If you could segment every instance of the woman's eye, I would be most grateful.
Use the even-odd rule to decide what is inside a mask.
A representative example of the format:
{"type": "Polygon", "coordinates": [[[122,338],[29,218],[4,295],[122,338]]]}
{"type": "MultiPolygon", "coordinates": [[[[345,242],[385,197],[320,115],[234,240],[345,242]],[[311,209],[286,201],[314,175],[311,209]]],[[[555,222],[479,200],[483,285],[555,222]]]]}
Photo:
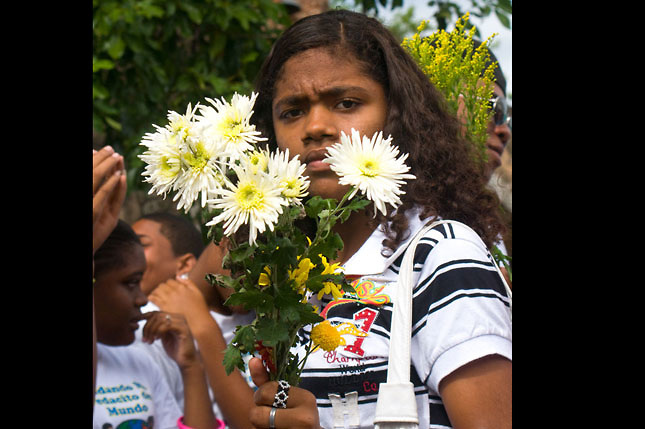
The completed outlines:
{"type": "Polygon", "coordinates": [[[291,109],[283,112],[280,116],[280,118],[285,119],[289,119],[297,117],[301,115],[302,114],[302,110],[298,109],[291,109]]]}
{"type": "Polygon", "coordinates": [[[343,100],[337,104],[337,108],[338,107],[342,109],[350,109],[356,106],[358,103],[352,100],[343,100]]]}

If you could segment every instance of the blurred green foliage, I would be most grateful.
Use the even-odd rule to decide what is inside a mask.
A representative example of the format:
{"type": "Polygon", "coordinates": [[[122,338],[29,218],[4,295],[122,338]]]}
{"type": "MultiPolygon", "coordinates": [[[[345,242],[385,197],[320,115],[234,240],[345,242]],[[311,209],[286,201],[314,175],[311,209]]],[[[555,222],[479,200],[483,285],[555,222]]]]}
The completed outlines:
{"type": "Polygon", "coordinates": [[[111,145],[125,156],[128,178],[128,189],[143,189],[145,185],[141,179],[142,163],[137,157],[143,149],[139,144],[143,134],[154,131],[152,124],[163,124],[169,109],[183,113],[188,103],[204,102],[204,98],[230,97],[235,92],[250,93],[253,81],[273,42],[290,21],[285,7],[271,0],[93,0],[93,126],[95,141],[111,145]]]}

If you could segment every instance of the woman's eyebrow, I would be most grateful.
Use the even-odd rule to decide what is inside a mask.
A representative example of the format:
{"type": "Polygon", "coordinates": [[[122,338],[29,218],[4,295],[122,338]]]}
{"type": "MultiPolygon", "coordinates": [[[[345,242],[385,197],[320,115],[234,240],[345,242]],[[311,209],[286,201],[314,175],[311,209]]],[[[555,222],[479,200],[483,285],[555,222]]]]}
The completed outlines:
{"type": "MultiPolygon", "coordinates": [[[[334,97],[338,97],[350,92],[358,92],[368,96],[368,91],[364,88],[360,86],[336,86],[316,92],[320,98],[334,97]]],[[[279,99],[274,106],[274,110],[278,112],[285,106],[299,105],[307,100],[309,96],[302,94],[294,94],[292,95],[288,95],[279,99]]]]}

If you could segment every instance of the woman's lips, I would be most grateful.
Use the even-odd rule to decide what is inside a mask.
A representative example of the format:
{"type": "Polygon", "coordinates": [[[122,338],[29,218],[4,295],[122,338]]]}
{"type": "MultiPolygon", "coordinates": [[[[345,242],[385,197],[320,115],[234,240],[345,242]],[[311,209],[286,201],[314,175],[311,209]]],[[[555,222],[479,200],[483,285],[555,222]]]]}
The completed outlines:
{"type": "Polygon", "coordinates": [[[331,169],[330,164],[322,161],[323,160],[315,160],[308,163],[307,164],[307,171],[311,172],[315,172],[326,171],[331,169]]]}
{"type": "Polygon", "coordinates": [[[317,172],[330,170],[331,168],[329,163],[323,161],[327,156],[327,149],[325,148],[313,150],[306,155],[304,160],[307,167],[307,171],[312,172],[317,172]]]}

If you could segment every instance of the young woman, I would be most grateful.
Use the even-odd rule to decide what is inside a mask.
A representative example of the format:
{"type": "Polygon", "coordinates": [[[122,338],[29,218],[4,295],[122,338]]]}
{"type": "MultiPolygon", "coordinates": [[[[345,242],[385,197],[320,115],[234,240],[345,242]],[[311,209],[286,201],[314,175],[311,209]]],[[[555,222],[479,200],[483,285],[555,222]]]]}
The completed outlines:
{"type": "MultiPolygon", "coordinates": [[[[367,337],[346,338],[348,344],[332,352],[317,351],[309,357],[299,387],[290,387],[286,409],[271,408],[279,386],[269,380],[260,360],[251,360],[251,372],[258,387],[250,420],[258,427],[372,427],[379,384],[386,381],[392,303],[402,256],[411,237],[428,221],[439,219],[459,221],[430,230],[420,244],[415,255],[411,380],[414,384],[420,427],[511,427],[511,327],[509,298],[487,249],[504,230],[497,213],[498,199],[484,187],[482,164],[474,161],[473,145],[460,137],[459,122],[445,110],[443,98],[382,24],[361,14],[338,9],[299,20],[286,31],[274,46],[257,79],[254,120],[271,144],[301,157],[310,181],[309,194],[339,199],[347,190],[323,160],[328,147],[339,140],[341,131],[349,135],[352,128],[369,137],[381,129],[409,157],[406,162],[417,179],[406,184],[401,206],[384,216],[371,210],[354,214],[336,229],[345,243],[338,257],[358,292],[340,305],[328,299],[315,303],[332,323],[350,322],[366,333],[367,337]]],[[[306,341],[310,332],[303,329],[302,336],[306,341]]]]}
{"type": "Polygon", "coordinates": [[[115,427],[144,427],[167,428],[188,427],[212,429],[215,425],[202,362],[194,344],[193,337],[183,316],[162,312],[141,313],[140,308],[148,302],[139,285],[146,267],[143,248],[137,236],[128,224],[119,220],[115,228],[94,254],[94,297],[97,351],[97,365],[94,413],[94,428],[101,428],[108,423],[115,427]],[[134,340],[139,321],[146,319],[143,336],[146,341],[151,342],[160,338],[168,354],[180,367],[184,388],[185,407],[183,413],[170,391],[157,364],[147,355],[129,346],[134,340]]]}

